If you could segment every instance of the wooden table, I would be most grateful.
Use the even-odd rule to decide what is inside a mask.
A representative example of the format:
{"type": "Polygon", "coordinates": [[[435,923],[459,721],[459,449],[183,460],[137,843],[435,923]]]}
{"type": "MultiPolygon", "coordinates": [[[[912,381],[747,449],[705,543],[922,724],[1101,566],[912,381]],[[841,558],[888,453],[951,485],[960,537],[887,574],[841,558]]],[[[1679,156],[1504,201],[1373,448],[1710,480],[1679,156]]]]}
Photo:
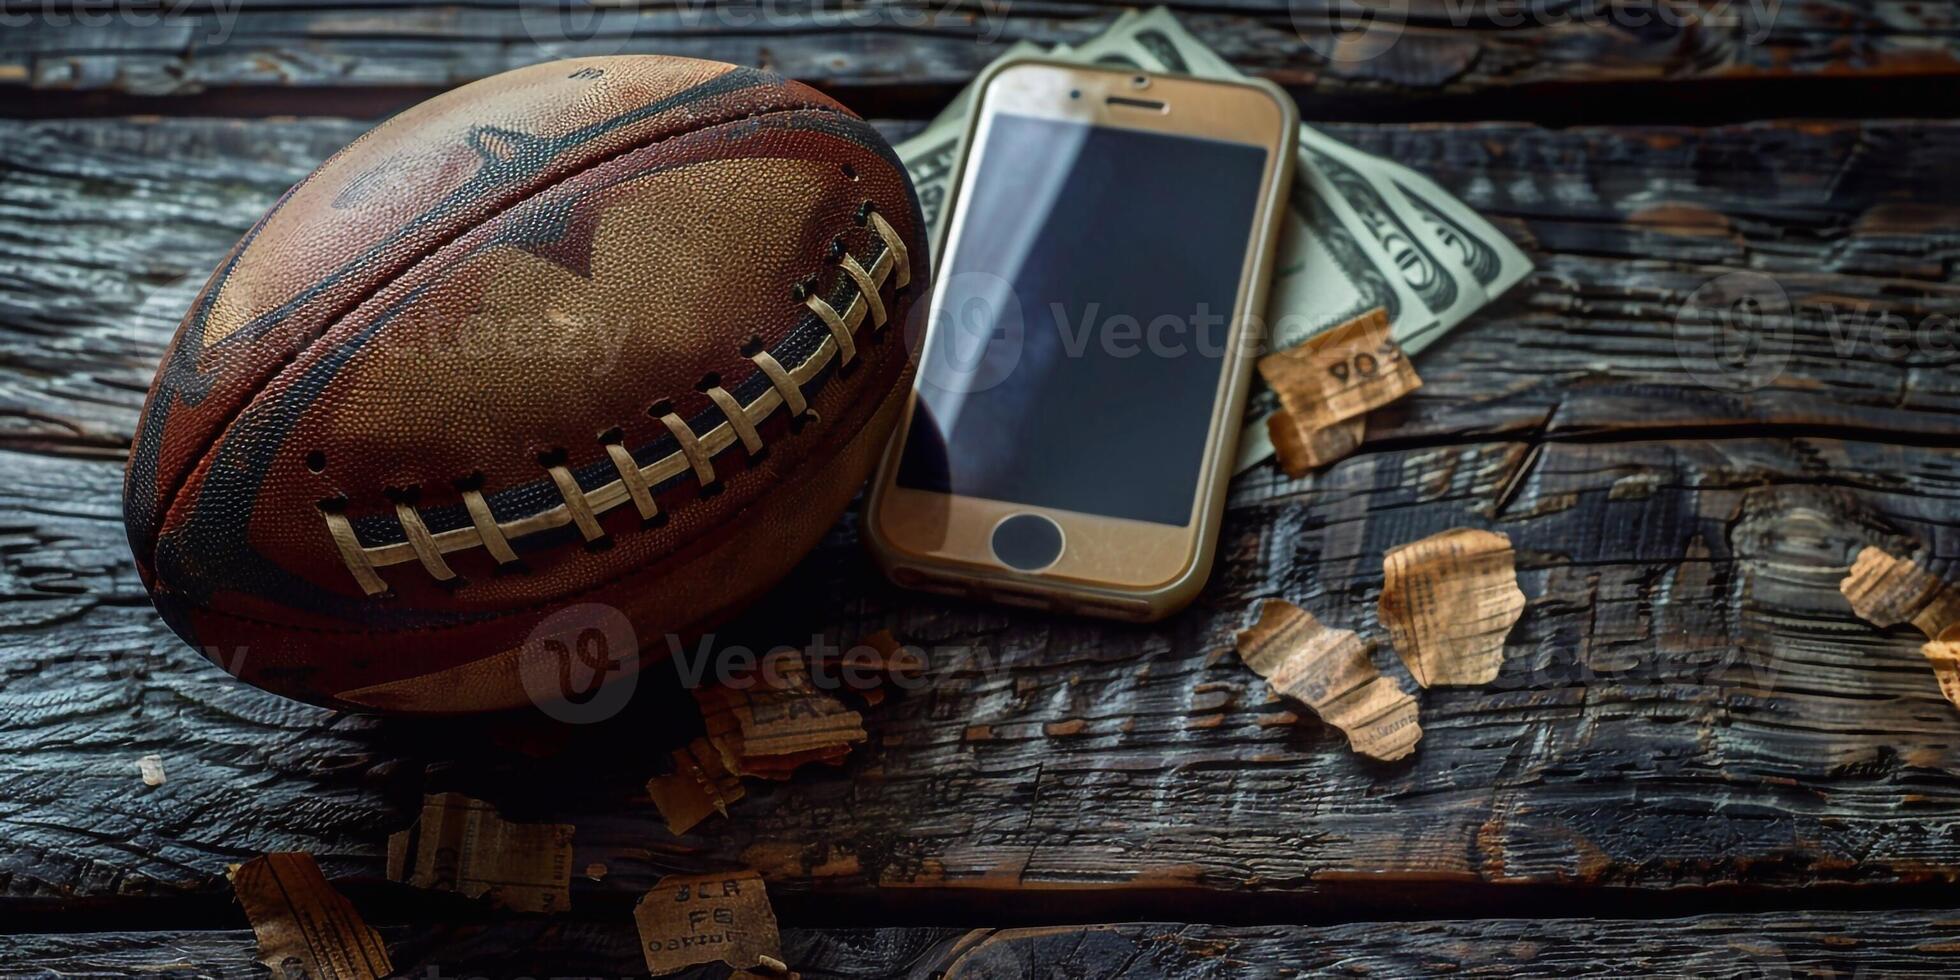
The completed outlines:
{"type": "Polygon", "coordinates": [[[1321,0],[1227,0],[1188,12],[1191,29],[1238,63],[1287,85],[1336,138],[1420,168],[1500,225],[1538,264],[1534,275],[1421,357],[1422,392],[1372,420],[1363,451],[1320,476],[1293,482],[1266,465],[1235,482],[1216,573],[1193,609],[1155,627],[1114,625],[903,594],[881,581],[858,546],[854,517],[729,634],[764,643],[855,638],[881,627],[940,652],[928,685],[872,711],[873,743],[843,767],[752,787],[730,817],[675,837],[642,789],[696,722],[686,696],[649,684],[627,715],[571,733],[499,722],[429,723],[329,713],[247,690],[166,633],[134,575],[120,523],[121,457],[163,344],[208,269],[282,189],[381,115],[470,78],[570,53],[664,51],[764,65],[825,87],[902,138],[1012,40],[1083,41],[1116,13],[1089,2],[896,2],[867,10],[792,2],[713,12],[691,2],[618,9],[558,38],[534,0],[435,5],[187,2],[174,17],[108,14],[92,27],[15,11],[0,40],[0,353],[0,973],[262,976],[223,870],[267,850],[308,850],[389,939],[407,976],[636,974],[630,906],[662,873],[753,865],[767,876],[793,962],[808,975],[1223,976],[1253,971],[1839,975],[1960,970],[1960,711],[1943,700],[1909,627],[1881,631],[1855,620],[1836,585],[1860,547],[1877,543],[1960,579],[1960,337],[1960,135],[1955,13],[1937,2],[1814,0],[1753,22],[1740,1],[1694,24],[1517,0],[1412,0],[1400,44],[1372,62],[1330,65],[1295,29],[1325,22],[1321,0]],[[1277,595],[1373,636],[1384,548],[1462,524],[1510,534],[1529,603],[1492,688],[1422,691],[1423,742],[1412,760],[1369,764],[1311,719],[1296,724],[1227,650],[1254,602],[1277,595]],[[494,802],[511,818],[575,823],[578,868],[571,915],[522,920],[383,880],[384,837],[411,822],[424,792],[455,789],[494,802]],[[1791,301],[1753,327],[1768,352],[1734,372],[1678,350],[1676,317],[1699,288],[1756,273],[1791,301]],[[135,760],[162,755],[169,781],[146,788],[135,760]]]}

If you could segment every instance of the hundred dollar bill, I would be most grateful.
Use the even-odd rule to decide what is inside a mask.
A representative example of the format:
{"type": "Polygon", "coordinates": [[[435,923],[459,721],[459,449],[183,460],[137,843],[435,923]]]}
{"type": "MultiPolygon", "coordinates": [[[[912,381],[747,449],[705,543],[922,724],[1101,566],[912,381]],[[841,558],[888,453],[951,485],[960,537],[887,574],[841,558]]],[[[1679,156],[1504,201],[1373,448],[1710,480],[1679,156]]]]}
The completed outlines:
{"type": "Polygon", "coordinates": [[[1480,286],[1488,298],[1495,299],[1525,277],[1533,267],[1526,255],[1484,219],[1424,175],[1392,161],[1370,157],[1431,228],[1448,253],[1480,286]]]}

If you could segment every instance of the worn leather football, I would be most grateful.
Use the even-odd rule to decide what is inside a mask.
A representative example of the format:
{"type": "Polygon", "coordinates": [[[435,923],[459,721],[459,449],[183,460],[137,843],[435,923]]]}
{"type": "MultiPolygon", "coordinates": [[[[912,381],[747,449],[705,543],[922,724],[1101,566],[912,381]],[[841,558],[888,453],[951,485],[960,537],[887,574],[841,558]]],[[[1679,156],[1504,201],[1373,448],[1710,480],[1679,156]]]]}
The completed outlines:
{"type": "Polygon", "coordinates": [[[437,714],[498,709],[537,700],[524,678],[564,645],[537,643],[540,623],[565,608],[618,610],[650,657],[715,627],[774,583],[819,541],[867,477],[905,397],[913,361],[902,322],[929,269],[916,196],[899,161],[872,127],[812,88],[731,64],[663,57],[612,57],[537,65],[470,84],[401,113],[345,148],[283,196],[223,261],[178,330],[150,394],[127,471],[124,514],[139,570],[165,620],[184,639],[251,684],[320,705],[437,714]]]}

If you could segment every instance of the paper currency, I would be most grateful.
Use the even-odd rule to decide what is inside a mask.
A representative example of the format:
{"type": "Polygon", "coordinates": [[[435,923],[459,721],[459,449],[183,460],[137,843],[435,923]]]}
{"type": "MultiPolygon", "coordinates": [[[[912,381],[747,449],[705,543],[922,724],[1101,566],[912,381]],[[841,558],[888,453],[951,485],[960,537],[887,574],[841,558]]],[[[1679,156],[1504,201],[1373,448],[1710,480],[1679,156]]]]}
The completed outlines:
{"type": "MultiPolygon", "coordinates": [[[[1387,312],[1394,341],[1414,356],[1530,272],[1530,260],[1490,225],[1427,178],[1406,167],[1364,154],[1303,124],[1289,210],[1284,217],[1265,317],[1268,350],[1283,350],[1378,307],[1387,312]]],[[[1169,9],[1158,7],[1145,12],[1127,11],[1097,37],[1081,45],[1046,52],[1049,57],[1086,63],[1125,65],[1147,71],[1233,80],[1244,75],[1186,31],[1169,9]]],[[[972,91],[969,86],[926,129],[897,148],[918,187],[929,228],[940,229],[950,176],[972,91]]],[[[1240,472],[1273,455],[1266,419],[1278,409],[1271,392],[1258,386],[1249,399],[1234,472],[1240,472]]],[[[1042,53],[1024,41],[1010,49],[1000,60],[1042,53]]]]}

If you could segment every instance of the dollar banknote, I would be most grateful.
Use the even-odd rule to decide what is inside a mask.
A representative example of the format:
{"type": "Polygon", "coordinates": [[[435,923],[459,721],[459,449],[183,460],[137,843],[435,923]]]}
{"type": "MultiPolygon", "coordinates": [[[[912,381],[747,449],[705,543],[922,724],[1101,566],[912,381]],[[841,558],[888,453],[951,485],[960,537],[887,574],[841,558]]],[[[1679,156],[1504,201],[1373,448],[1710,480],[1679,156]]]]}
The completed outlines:
{"type": "MultiPolygon", "coordinates": [[[[1282,225],[1263,325],[1267,349],[1287,349],[1378,306],[1387,312],[1394,340],[1414,356],[1530,272],[1530,260],[1491,225],[1419,172],[1351,148],[1303,123],[1295,163],[1294,184],[1282,225]]],[[[1046,52],[1028,42],[1017,43],[996,61],[1039,55],[1062,60],[1223,79],[1244,77],[1228,62],[1190,34],[1167,8],[1126,12],[1091,41],[1046,52]]],[[[924,130],[896,148],[918,187],[928,226],[939,231],[973,89],[970,85],[924,130]]],[[[1242,472],[1273,455],[1266,420],[1279,406],[1262,384],[1255,384],[1243,422],[1235,472],[1242,472]]]]}

